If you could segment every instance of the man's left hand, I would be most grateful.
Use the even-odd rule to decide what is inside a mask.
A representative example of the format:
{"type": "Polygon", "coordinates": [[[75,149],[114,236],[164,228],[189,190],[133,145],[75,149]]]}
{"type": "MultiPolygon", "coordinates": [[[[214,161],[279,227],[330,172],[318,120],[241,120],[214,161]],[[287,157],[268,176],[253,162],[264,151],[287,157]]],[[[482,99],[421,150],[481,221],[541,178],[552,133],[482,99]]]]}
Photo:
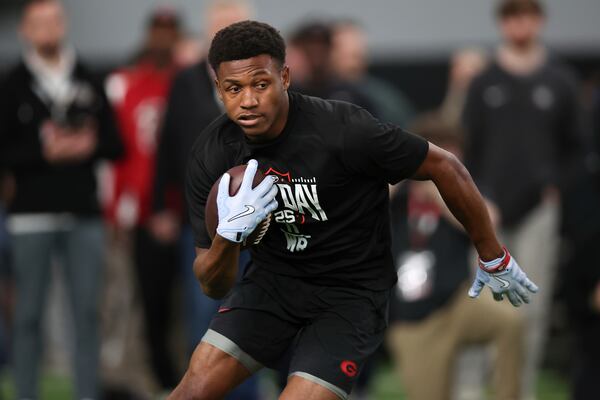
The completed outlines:
{"type": "Polygon", "coordinates": [[[475,298],[479,296],[482,290],[485,285],[489,286],[492,291],[495,300],[501,301],[505,293],[513,306],[518,307],[522,304],[530,302],[530,295],[539,291],[538,287],[528,278],[508,251],[505,249],[505,254],[501,257],[495,260],[488,262],[484,262],[480,260],[475,279],[468,293],[470,297],[475,298]]]}

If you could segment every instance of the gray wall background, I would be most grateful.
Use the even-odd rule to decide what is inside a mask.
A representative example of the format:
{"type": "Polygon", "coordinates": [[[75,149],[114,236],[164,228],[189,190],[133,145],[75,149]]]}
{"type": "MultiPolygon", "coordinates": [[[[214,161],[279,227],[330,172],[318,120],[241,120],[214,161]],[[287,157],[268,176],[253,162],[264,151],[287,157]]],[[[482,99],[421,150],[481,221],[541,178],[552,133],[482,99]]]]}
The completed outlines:
{"type": "MultiPolygon", "coordinates": [[[[376,59],[405,58],[423,58],[444,56],[457,47],[468,45],[492,45],[497,37],[493,13],[495,1],[489,0],[255,0],[256,19],[271,23],[285,33],[305,18],[312,16],[325,17],[350,17],[364,24],[368,32],[373,55],[376,59]]],[[[70,40],[83,55],[99,61],[111,62],[125,58],[136,48],[146,16],[153,7],[164,4],[172,6],[181,11],[186,26],[193,32],[200,33],[202,29],[202,11],[208,0],[64,0],[71,19],[70,40]]],[[[600,54],[600,0],[545,0],[549,17],[544,40],[553,48],[562,53],[573,53],[600,54]]],[[[15,57],[19,51],[19,40],[16,31],[18,24],[18,15],[14,12],[4,11],[0,18],[0,61],[15,57]]]]}

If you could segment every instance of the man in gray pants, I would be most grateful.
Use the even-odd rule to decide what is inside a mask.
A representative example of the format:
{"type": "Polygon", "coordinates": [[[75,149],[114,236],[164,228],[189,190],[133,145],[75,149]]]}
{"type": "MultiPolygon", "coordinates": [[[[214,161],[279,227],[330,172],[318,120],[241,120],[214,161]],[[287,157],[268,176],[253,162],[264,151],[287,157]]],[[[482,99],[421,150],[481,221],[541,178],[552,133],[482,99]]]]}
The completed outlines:
{"type": "Polygon", "coordinates": [[[103,265],[104,235],[96,193],[95,162],[102,158],[115,158],[123,151],[103,89],[80,63],[72,50],[62,44],[66,29],[64,9],[58,0],[38,0],[28,2],[24,7],[20,30],[27,45],[21,62],[11,70],[0,86],[0,162],[15,179],[15,196],[9,207],[8,228],[11,235],[16,292],[15,327],[13,352],[16,390],[17,398],[37,398],[39,366],[42,350],[41,322],[52,263],[56,258],[60,262],[70,296],[75,328],[75,394],[78,399],[99,398],[98,377],[99,336],[98,331],[98,309],[103,265]]]}

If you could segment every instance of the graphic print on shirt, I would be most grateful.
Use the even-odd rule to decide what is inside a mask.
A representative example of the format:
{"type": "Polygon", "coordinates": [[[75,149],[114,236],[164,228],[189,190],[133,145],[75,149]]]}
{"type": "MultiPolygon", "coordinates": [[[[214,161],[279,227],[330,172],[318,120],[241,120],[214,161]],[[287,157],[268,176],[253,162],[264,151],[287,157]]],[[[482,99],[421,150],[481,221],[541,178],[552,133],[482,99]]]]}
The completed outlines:
{"type": "Polygon", "coordinates": [[[162,117],[164,106],[164,100],[159,97],[152,97],[154,98],[145,99],[135,106],[133,112],[136,125],[136,141],[140,152],[144,154],[153,154],[155,153],[158,140],[158,131],[161,115],[162,117]]]}
{"type": "Polygon", "coordinates": [[[312,235],[302,233],[302,226],[310,219],[319,222],[324,222],[329,219],[319,203],[317,187],[317,179],[314,177],[307,178],[301,177],[297,178],[293,178],[289,171],[284,173],[278,171],[271,167],[264,174],[277,177],[276,183],[279,189],[280,205],[284,208],[274,212],[274,221],[282,226],[280,229],[286,239],[286,247],[289,252],[296,252],[306,250],[312,235]]]}

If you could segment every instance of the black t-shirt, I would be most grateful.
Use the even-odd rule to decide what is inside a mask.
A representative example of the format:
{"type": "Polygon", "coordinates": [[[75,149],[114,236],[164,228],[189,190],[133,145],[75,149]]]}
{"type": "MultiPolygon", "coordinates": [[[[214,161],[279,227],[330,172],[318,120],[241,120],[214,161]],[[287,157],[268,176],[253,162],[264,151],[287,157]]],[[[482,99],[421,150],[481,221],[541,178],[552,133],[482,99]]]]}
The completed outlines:
{"type": "Polygon", "coordinates": [[[570,69],[552,57],[534,72],[523,76],[509,73],[496,62],[474,79],[469,88],[464,111],[464,124],[466,129],[465,164],[482,192],[499,206],[504,227],[513,227],[521,222],[540,202],[544,188],[552,184],[562,188],[578,177],[577,168],[582,157],[583,141],[583,131],[579,93],[579,86],[570,69]]]}
{"type": "Polygon", "coordinates": [[[189,161],[186,191],[197,248],[209,248],[211,243],[205,227],[204,210],[208,194],[215,181],[231,167],[245,163],[252,158],[257,159],[262,173],[279,176],[278,208],[273,214],[271,226],[260,244],[251,249],[252,258],[257,267],[279,274],[307,279],[323,285],[336,286],[344,285],[379,290],[389,288],[396,280],[390,248],[390,232],[388,210],[388,183],[395,183],[414,174],[426,156],[428,145],[426,141],[395,126],[381,123],[360,107],[344,102],[324,100],[290,92],[290,111],[284,131],[272,142],[257,144],[248,142],[241,129],[225,115],[214,121],[199,137],[205,138],[193,147],[189,161]]]}

